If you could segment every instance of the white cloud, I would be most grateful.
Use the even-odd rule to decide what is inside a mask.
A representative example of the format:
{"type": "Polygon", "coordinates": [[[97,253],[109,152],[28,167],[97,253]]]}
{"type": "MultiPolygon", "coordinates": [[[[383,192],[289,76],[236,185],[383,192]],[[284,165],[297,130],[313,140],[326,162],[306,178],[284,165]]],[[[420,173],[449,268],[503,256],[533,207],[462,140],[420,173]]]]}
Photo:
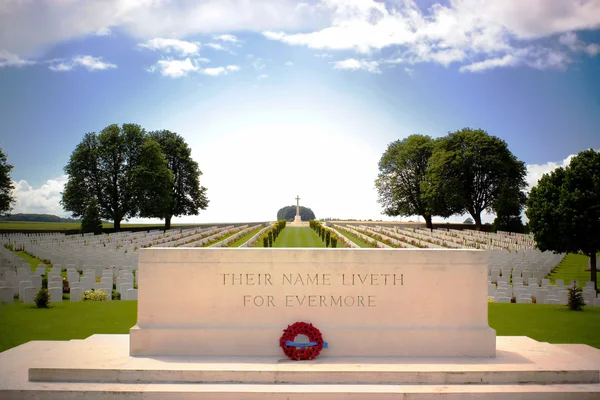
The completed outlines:
{"type": "Polygon", "coordinates": [[[0,67],[20,67],[35,64],[35,62],[27,60],[21,58],[17,55],[4,50],[0,50],[0,67]]]}
{"type": "MultiPolygon", "coordinates": [[[[65,0],[49,0],[45,1],[0,1],[0,48],[22,55],[63,42],[95,34],[107,26],[141,40],[146,40],[158,37],[169,37],[180,39],[199,34],[218,34],[225,32],[245,31],[258,32],[265,30],[314,28],[319,17],[308,9],[296,9],[297,3],[292,0],[262,0],[258,2],[243,0],[229,0],[175,1],[153,0],[79,1],[65,0]]],[[[233,35],[221,35],[223,42],[232,39],[233,35]]]]}
{"type": "MultiPolygon", "coordinates": [[[[476,71],[507,66],[524,65],[540,69],[563,69],[572,61],[569,56],[555,49],[555,35],[573,30],[594,29],[600,26],[600,0],[565,1],[561,0],[530,1],[514,0],[492,1],[468,0],[452,0],[446,5],[436,3],[425,11],[413,0],[383,3],[372,0],[352,0],[344,1],[330,0],[311,6],[327,10],[330,17],[329,26],[312,32],[288,33],[281,31],[267,30],[262,33],[267,39],[281,41],[290,45],[303,46],[314,49],[349,50],[364,54],[391,48],[401,55],[394,60],[402,59],[408,63],[433,62],[447,66],[453,63],[461,63],[464,71],[476,71]]],[[[595,44],[581,46],[581,50],[593,56],[600,51],[600,46],[595,44]]]]}
{"type": "Polygon", "coordinates": [[[294,63],[292,61],[288,61],[283,64],[286,66],[294,66],[294,63]]]}
{"type": "Polygon", "coordinates": [[[341,61],[337,61],[333,62],[334,66],[334,69],[349,70],[364,70],[368,72],[375,73],[379,73],[381,72],[378,65],[377,61],[358,60],[351,58],[341,61]]]}
{"type": "Polygon", "coordinates": [[[97,36],[108,36],[112,34],[110,27],[104,27],[97,30],[96,33],[97,36]]]}
{"type": "Polygon", "coordinates": [[[227,49],[221,45],[217,43],[207,43],[205,46],[209,47],[215,50],[222,51],[227,51],[227,49]]]}
{"type": "Polygon", "coordinates": [[[227,42],[235,43],[239,43],[239,41],[235,35],[229,34],[223,34],[219,35],[215,35],[214,34],[213,39],[227,42]]]}
{"type": "Polygon", "coordinates": [[[90,71],[104,70],[118,67],[114,64],[102,61],[102,57],[95,57],[88,55],[84,56],[75,56],[70,61],[66,61],[63,59],[56,59],[45,61],[43,62],[50,64],[48,68],[52,71],[57,72],[65,72],[70,71],[79,66],[83,67],[90,71]]]}
{"type": "Polygon", "coordinates": [[[51,64],[49,67],[50,70],[57,72],[64,72],[69,71],[73,69],[73,64],[68,64],[61,62],[57,64],[51,64]]]}
{"type": "Polygon", "coordinates": [[[257,79],[262,80],[267,78],[270,76],[267,74],[262,74],[258,76],[257,79]]]}
{"type": "Polygon", "coordinates": [[[102,61],[102,57],[95,57],[86,55],[84,56],[77,56],[73,58],[74,64],[80,65],[84,67],[90,71],[111,69],[112,68],[117,68],[116,64],[113,64],[102,61]]]}
{"type": "Polygon", "coordinates": [[[145,43],[138,44],[139,47],[147,48],[153,50],[168,53],[172,52],[184,56],[197,55],[200,47],[198,43],[175,39],[155,38],[150,40],[145,43]]]}
{"type": "Polygon", "coordinates": [[[569,48],[573,52],[584,52],[593,57],[599,53],[600,53],[600,45],[595,43],[586,44],[586,43],[578,39],[577,34],[573,32],[567,32],[559,37],[559,42],[569,48]]]}
{"type": "Polygon", "coordinates": [[[153,72],[158,68],[163,76],[167,76],[173,78],[178,78],[182,77],[187,76],[188,73],[198,71],[199,67],[193,63],[189,57],[184,60],[174,60],[170,59],[164,60],[160,60],[153,66],[148,69],[148,72],[153,72]]]}
{"type": "Polygon", "coordinates": [[[333,55],[326,53],[321,53],[317,54],[314,54],[315,57],[322,58],[332,58],[333,56],[333,55]]]}
{"type": "Polygon", "coordinates": [[[518,65],[519,61],[516,57],[511,54],[508,54],[500,58],[491,58],[480,62],[476,62],[462,67],[460,69],[461,72],[468,71],[472,72],[479,71],[506,66],[513,66],[518,65]]]}
{"type": "Polygon", "coordinates": [[[262,58],[256,57],[251,57],[251,59],[253,59],[252,65],[256,71],[260,71],[264,69],[266,66],[266,65],[262,58]]]}
{"type": "Polygon", "coordinates": [[[213,68],[206,68],[200,71],[204,74],[206,75],[213,76],[227,75],[230,72],[240,71],[240,67],[236,65],[229,65],[225,67],[222,66],[213,68]]]}
{"type": "Polygon", "coordinates": [[[549,162],[542,164],[530,164],[526,165],[527,171],[526,179],[528,186],[528,191],[534,186],[536,185],[539,180],[544,174],[549,173],[560,167],[564,168],[569,165],[571,160],[575,155],[570,155],[563,160],[559,162],[549,162]]]}
{"type": "Polygon", "coordinates": [[[67,180],[67,175],[49,180],[39,188],[35,189],[29,185],[27,181],[23,180],[14,183],[15,188],[13,192],[16,200],[12,213],[43,213],[52,214],[60,216],[66,216],[71,215],[64,211],[59,203],[61,199],[61,193],[67,180]]]}
{"type": "Polygon", "coordinates": [[[410,77],[414,77],[415,73],[415,70],[413,68],[405,67],[404,69],[408,76],[409,75],[410,77]]]}

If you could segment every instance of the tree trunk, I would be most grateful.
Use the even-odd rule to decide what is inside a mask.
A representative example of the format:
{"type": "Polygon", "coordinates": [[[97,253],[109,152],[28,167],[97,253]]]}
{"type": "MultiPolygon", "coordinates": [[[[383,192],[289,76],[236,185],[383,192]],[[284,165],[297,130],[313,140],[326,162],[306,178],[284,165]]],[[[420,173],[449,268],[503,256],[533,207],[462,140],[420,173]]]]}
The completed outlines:
{"type": "Polygon", "coordinates": [[[114,223],[114,230],[115,232],[119,232],[121,227],[120,226],[121,219],[119,218],[115,218],[114,223]]]}
{"type": "Polygon", "coordinates": [[[594,283],[594,288],[597,294],[597,269],[596,271],[597,266],[596,251],[593,251],[590,256],[591,281],[594,283]]]}
{"type": "Polygon", "coordinates": [[[171,228],[171,220],[172,216],[170,215],[165,217],[165,230],[167,230],[171,228]]]}
{"type": "Polygon", "coordinates": [[[432,220],[432,216],[430,215],[423,215],[423,217],[425,220],[426,224],[426,228],[429,229],[433,229],[432,220]]]}
{"type": "Polygon", "coordinates": [[[473,216],[475,224],[475,230],[480,231],[482,226],[480,213],[475,213],[471,216],[473,216]]]}

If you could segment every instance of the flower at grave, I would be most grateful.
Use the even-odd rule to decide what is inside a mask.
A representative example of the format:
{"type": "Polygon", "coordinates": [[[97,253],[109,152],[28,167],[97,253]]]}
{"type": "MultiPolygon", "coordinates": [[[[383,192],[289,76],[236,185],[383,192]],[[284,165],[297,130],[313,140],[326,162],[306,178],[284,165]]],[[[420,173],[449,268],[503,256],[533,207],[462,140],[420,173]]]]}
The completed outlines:
{"type": "Polygon", "coordinates": [[[311,324],[304,322],[297,322],[283,330],[283,334],[280,339],[280,346],[283,350],[285,355],[292,360],[311,360],[317,357],[323,348],[328,346],[323,340],[321,332],[311,324]],[[294,343],[296,338],[299,335],[304,335],[308,337],[309,343],[304,344],[294,343]]]}

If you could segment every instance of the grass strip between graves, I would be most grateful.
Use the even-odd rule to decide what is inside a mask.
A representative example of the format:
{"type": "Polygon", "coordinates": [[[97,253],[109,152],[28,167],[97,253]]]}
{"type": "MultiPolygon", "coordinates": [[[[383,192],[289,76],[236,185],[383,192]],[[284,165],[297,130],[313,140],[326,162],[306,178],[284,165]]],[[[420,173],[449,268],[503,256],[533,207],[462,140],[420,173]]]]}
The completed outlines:
{"type": "Polygon", "coordinates": [[[282,230],[273,245],[273,247],[286,248],[297,248],[301,247],[310,248],[324,248],[325,244],[315,232],[310,227],[291,227],[289,226],[282,230]]]}
{"type": "MultiPolygon", "coordinates": [[[[565,284],[568,285],[571,280],[578,280],[580,288],[584,286],[586,281],[591,281],[591,273],[589,269],[589,257],[579,254],[567,254],[554,270],[546,277],[551,280],[551,284],[555,284],[556,279],[563,279],[565,284]]],[[[597,263],[600,262],[600,253],[597,254],[597,263]]]]}
{"type": "Polygon", "coordinates": [[[368,244],[361,239],[357,236],[349,232],[338,229],[338,232],[357,245],[362,248],[371,248],[372,246],[368,244]]]}
{"type": "MultiPolygon", "coordinates": [[[[94,334],[127,334],[136,321],[137,311],[137,301],[87,302],[63,302],[59,304],[52,304],[50,309],[38,309],[30,304],[4,304],[0,307],[0,352],[32,340],[61,340],[82,339],[94,334]]],[[[553,343],[575,343],[586,344],[600,349],[600,336],[594,328],[600,326],[600,307],[585,307],[583,312],[569,311],[566,306],[533,304],[511,304],[492,303],[488,305],[490,326],[496,330],[498,336],[528,336],[536,340],[553,343]]]]}
{"type": "Polygon", "coordinates": [[[245,235],[239,238],[235,241],[231,243],[228,247],[238,247],[245,243],[249,240],[262,229],[265,227],[261,225],[261,226],[258,227],[254,229],[245,235]]]}

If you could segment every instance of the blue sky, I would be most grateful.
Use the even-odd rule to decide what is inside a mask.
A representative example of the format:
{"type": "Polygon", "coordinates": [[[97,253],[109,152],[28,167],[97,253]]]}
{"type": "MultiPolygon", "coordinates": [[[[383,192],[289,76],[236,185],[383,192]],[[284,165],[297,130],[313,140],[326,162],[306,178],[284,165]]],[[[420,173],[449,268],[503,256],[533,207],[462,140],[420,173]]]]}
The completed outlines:
{"type": "Polygon", "coordinates": [[[320,217],[383,219],[374,188],[378,160],[390,142],[417,133],[437,137],[464,127],[480,128],[505,140],[514,154],[528,165],[530,184],[534,184],[541,174],[567,162],[570,156],[588,148],[600,149],[600,0],[523,2],[519,0],[391,1],[354,0],[290,1],[205,1],[121,0],[110,2],[67,0],[9,0],[0,4],[0,145],[14,166],[12,177],[16,184],[14,212],[45,212],[67,216],[58,203],[65,178],[63,169],[71,153],[86,132],[97,132],[111,123],[138,123],[148,130],[169,129],[184,136],[203,173],[201,183],[208,188],[209,208],[198,216],[181,218],[185,222],[247,221],[273,219],[278,208],[293,203],[296,195],[320,217]]]}

